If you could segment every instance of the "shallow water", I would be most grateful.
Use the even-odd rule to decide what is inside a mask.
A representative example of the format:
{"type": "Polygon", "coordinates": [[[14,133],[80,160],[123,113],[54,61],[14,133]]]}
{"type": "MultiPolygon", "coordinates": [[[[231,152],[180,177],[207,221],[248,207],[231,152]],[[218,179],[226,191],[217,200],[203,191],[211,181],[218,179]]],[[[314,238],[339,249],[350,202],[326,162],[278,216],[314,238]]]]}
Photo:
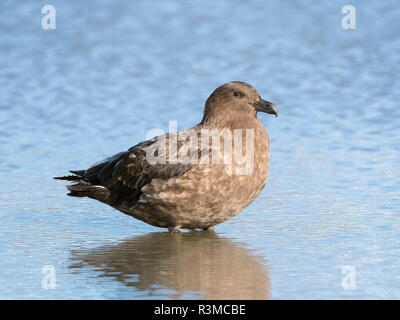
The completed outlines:
{"type": "Polygon", "coordinates": [[[333,1],[317,4],[312,1],[291,4],[280,1],[211,1],[182,5],[176,1],[129,1],[83,1],[78,5],[63,1],[50,1],[57,11],[56,30],[41,29],[41,1],[0,1],[0,298],[35,299],[87,298],[134,299],[208,298],[295,299],[387,299],[400,298],[400,88],[398,78],[400,71],[399,6],[397,1],[351,1],[357,11],[356,30],[344,30],[341,26],[343,2],[333,1]],[[129,147],[144,139],[149,129],[158,128],[168,131],[169,120],[177,120],[179,130],[201,121],[203,102],[217,86],[233,79],[251,83],[262,96],[279,106],[280,118],[259,115],[270,135],[271,147],[270,178],[261,196],[238,216],[216,227],[216,233],[190,232],[174,237],[160,229],[144,224],[94,200],[66,197],[65,183],[50,179],[71,169],[82,169],[105,157],[129,147]],[[42,268],[50,264],[55,272],[55,289],[44,289],[42,268]],[[346,270],[353,270],[355,276],[348,281],[346,270]]]}

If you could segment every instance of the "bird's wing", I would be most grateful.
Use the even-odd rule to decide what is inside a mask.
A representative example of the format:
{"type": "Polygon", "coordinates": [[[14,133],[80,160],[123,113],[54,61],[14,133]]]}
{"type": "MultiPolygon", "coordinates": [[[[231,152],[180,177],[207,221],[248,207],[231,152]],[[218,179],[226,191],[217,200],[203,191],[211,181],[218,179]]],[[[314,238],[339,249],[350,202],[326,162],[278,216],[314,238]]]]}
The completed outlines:
{"type": "Polygon", "coordinates": [[[175,151],[170,151],[169,144],[169,139],[170,133],[138,144],[127,151],[116,154],[100,162],[95,164],[84,172],[83,176],[85,181],[98,185],[104,186],[112,192],[121,196],[126,195],[137,197],[141,194],[141,188],[151,182],[152,179],[167,179],[181,175],[185,173],[192,168],[193,164],[187,163],[181,163],[178,161],[170,161],[172,156],[182,147],[185,141],[178,141],[177,146],[175,151]]]}

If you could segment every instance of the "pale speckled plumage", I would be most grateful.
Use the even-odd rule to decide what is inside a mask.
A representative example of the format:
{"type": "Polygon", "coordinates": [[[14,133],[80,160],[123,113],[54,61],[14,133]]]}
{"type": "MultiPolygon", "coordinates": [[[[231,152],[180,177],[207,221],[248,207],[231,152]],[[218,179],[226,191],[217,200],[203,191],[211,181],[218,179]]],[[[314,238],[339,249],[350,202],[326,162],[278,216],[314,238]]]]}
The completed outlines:
{"type": "MultiPolygon", "coordinates": [[[[230,82],[216,89],[206,102],[203,120],[198,125],[186,130],[199,136],[197,148],[201,148],[201,132],[205,129],[229,130],[233,134],[234,129],[251,129],[254,134],[254,167],[249,175],[237,174],[238,164],[234,161],[225,165],[222,161],[216,165],[210,161],[204,164],[182,163],[150,164],[146,158],[146,152],[164,137],[168,143],[169,134],[143,142],[125,152],[119,153],[94,165],[87,170],[73,171],[74,176],[59,177],[59,179],[74,180],[78,183],[68,186],[71,196],[86,196],[104,202],[125,213],[152,225],[177,230],[181,228],[209,228],[238,214],[258,196],[267,181],[269,168],[269,137],[264,127],[257,117],[257,110],[277,114],[277,109],[271,104],[261,99],[255,89],[249,85],[241,82],[230,82]]],[[[233,140],[233,143],[240,143],[239,148],[246,154],[245,135],[239,141],[233,140]]],[[[164,154],[167,159],[172,158],[167,143],[166,148],[158,151],[164,154]]],[[[217,151],[222,159],[224,140],[217,151]]],[[[176,152],[180,151],[186,141],[179,141],[176,152]]],[[[208,151],[210,158],[215,147],[213,144],[208,151]]]]}

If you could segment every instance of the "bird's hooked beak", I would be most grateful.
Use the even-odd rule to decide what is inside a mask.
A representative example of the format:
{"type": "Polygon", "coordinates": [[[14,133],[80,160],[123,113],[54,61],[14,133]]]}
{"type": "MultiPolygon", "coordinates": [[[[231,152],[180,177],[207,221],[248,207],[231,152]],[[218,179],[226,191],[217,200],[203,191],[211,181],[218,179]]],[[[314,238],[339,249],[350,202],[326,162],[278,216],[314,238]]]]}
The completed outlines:
{"type": "Polygon", "coordinates": [[[262,112],[272,114],[274,114],[277,118],[278,114],[278,110],[276,106],[272,103],[267,101],[260,98],[261,99],[257,102],[253,103],[250,104],[255,108],[257,112],[262,112]]]}

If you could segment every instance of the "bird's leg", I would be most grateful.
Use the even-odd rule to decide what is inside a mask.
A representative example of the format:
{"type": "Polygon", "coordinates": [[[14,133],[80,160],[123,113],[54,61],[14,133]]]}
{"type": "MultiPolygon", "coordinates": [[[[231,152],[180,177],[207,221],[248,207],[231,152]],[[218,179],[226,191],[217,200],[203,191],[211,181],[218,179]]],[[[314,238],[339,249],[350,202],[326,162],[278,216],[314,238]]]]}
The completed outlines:
{"type": "Polygon", "coordinates": [[[213,226],[209,226],[211,227],[203,228],[203,231],[214,231],[214,230],[213,226]]]}
{"type": "Polygon", "coordinates": [[[181,233],[180,227],[182,226],[178,225],[176,226],[170,227],[168,228],[169,232],[174,233],[172,234],[177,234],[181,233]]]}

